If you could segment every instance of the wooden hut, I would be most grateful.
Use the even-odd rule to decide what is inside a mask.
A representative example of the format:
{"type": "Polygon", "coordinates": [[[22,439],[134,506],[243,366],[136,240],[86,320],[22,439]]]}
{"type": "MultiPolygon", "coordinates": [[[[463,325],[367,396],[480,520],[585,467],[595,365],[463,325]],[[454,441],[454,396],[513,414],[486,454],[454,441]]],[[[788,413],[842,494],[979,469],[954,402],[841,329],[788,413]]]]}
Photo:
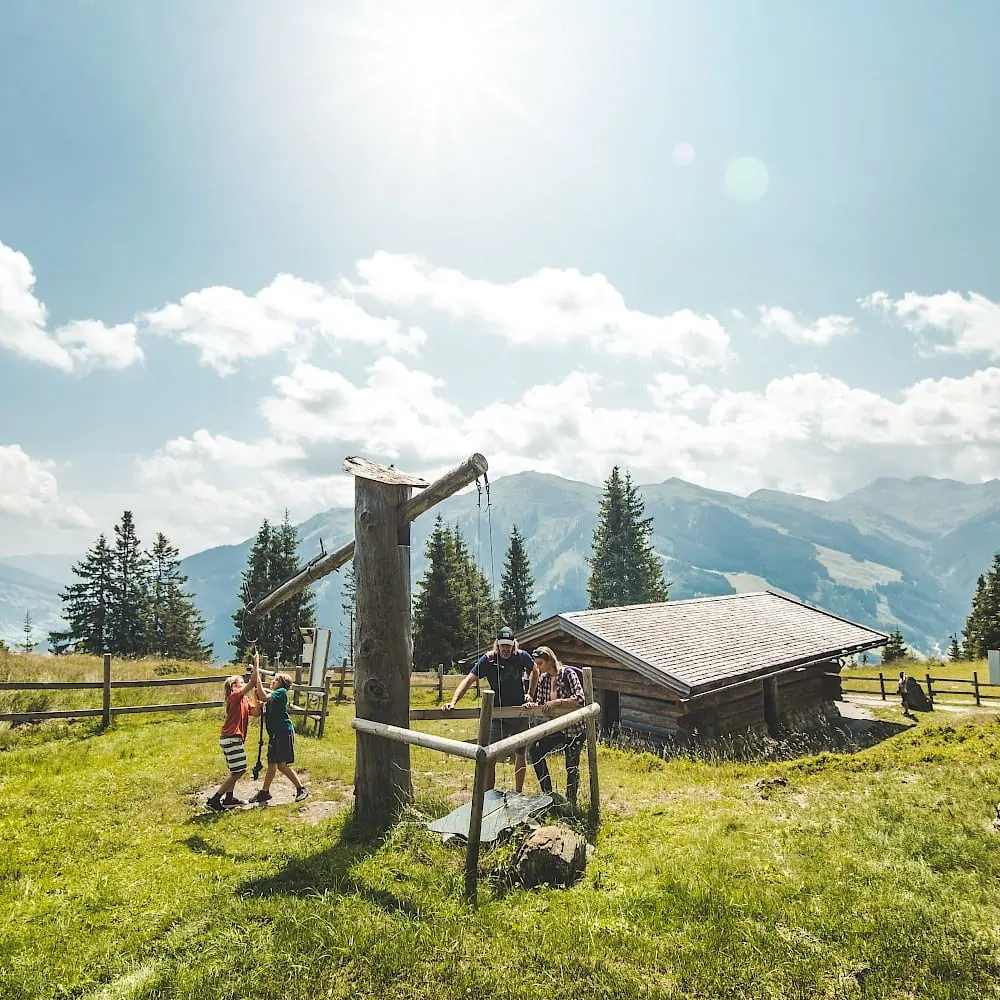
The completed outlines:
{"type": "Polygon", "coordinates": [[[810,727],[822,717],[837,717],[834,701],[841,699],[841,658],[885,644],[887,636],[775,592],[750,593],[565,613],[534,624],[517,636],[522,648],[530,650],[542,644],[552,647],[565,663],[592,667],[595,695],[602,706],[602,725],[605,730],[620,727],[660,736],[697,735],[709,738],[748,731],[771,734],[810,727]]]}

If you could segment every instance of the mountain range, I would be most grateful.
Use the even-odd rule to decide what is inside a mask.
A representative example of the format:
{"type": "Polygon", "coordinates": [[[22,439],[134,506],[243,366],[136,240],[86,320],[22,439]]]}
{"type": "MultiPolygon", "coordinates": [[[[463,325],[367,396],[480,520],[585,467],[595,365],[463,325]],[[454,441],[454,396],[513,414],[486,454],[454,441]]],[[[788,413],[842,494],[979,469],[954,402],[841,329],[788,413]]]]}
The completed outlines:
{"type": "MultiPolygon", "coordinates": [[[[976,485],[920,476],[909,480],[885,478],[833,502],[771,490],[760,490],[745,497],[706,489],[675,478],[639,488],[653,522],[653,546],[662,560],[672,599],[768,588],[782,591],[855,621],[884,630],[898,627],[912,647],[929,655],[943,651],[951,633],[962,629],[977,575],[987,569],[994,551],[1000,549],[1000,479],[976,485]]],[[[499,582],[509,531],[515,522],[525,536],[535,580],[539,615],[586,608],[587,559],[601,493],[600,487],[545,474],[526,472],[492,481],[489,502],[471,489],[440,504],[435,513],[460,526],[487,576],[499,582]]],[[[58,591],[67,581],[71,556],[25,556],[0,558],[0,637],[20,641],[25,611],[30,610],[39,638],[59,621],[58,591]]],[[[227,659],[239,581],[252,542],[250,538],[240,544],[214,547],[185,558],[182,564],[217,657],[227,659]]],[[[353,537],[353,509],[334,507],[299,525],[302,560],[319,552],[320,538],[328,551],[353,537]]],[[[315,584],[319,624],[334,629],[334,648],[341,650],[346,637],[341,606],[342,571],[315,584]]],[[[415,588],[425,568],[424,547],[435,518],[432,512],[415,521],[412,532],[412,573],[415,588]]]]}

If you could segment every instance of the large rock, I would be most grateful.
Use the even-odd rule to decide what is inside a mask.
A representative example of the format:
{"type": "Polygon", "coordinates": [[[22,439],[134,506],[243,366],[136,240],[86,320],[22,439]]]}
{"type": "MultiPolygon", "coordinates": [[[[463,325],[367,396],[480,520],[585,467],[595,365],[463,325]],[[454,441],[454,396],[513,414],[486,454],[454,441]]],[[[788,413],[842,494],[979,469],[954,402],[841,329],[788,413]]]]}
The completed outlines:
{"type": "Polygon", "coordinates": [[[554,886],[568,886],[577,880],[585,870],[587,853],[585,840],[571,830],[556,826],[546,826],[535,830],[521,846],[513,861],[514,875],[526,886],[531,887],[542,884],[554,886]]]}

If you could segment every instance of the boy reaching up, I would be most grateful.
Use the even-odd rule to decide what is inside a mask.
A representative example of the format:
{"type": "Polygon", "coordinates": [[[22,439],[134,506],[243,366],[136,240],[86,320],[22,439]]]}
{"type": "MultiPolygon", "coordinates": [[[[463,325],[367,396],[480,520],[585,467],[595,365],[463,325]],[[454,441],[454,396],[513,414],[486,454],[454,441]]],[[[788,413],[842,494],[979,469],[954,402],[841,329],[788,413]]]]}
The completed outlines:
{"type": "Polygon", "coordinates": [[[308,791],[290,766],[294,761],[294,731],[288,710],[288,690],[293,682],[287,673],[276,673],[272,679],[269,691],[264,689],[258,672],[256,676],[256,695],[264,710],[264,721],[268,734],[267,766],[261,790],[250,800],[265,805],[272,798],[269,789],[278,769],[292,782],[296,790],[295,801],[300,801],[308,796],[308,791]]]}
{"type": "Polygon", "coordinates": [[[258,708],[256,702],[251,703],[250,698],[259,684],[259,654],[254,653],[249,681],[245,684],[241,675],[231,675],[224,684],[226,714],[219,742],[230,773],[216,793],[207,800],[207,808],[216,812],[245,804],[234,796],[235,787],[247,769],[247,758],[245,746],[250,717],[257,714],[258,708]]]}

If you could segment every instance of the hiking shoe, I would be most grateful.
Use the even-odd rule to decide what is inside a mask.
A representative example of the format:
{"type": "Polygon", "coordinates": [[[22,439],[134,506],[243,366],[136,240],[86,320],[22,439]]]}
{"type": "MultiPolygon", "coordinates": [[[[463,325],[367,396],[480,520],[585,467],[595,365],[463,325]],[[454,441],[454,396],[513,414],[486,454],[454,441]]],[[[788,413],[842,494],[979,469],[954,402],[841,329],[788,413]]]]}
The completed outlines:
{"type": "Polygon", "coordinates": [[[271,793],[261,790],[254,794],[249,801],[261,805],[265,805],[272,797],[271,793]]]}
{"type": "Polygon", "coordinates": [[[227,808],[233,808],[245,805],[246,803],[242,800],[233,796],[226,796],[222,801],[222,805],[227,808]]]}
{"type": "Polygon", "coordinates": [[[298,802],[303,800],[308,797],[309,793],[308,789],[304,786],[300,786],[297,790],[294,797],[294,801],[298,802]]]}
{"type": "Polygon", "coordinates": [[[218,795],[214,795],[208,799],[206,805],[208,809],[214,812],[220,813],[224,811],[224,807],[222,801],[218,795]]]}

